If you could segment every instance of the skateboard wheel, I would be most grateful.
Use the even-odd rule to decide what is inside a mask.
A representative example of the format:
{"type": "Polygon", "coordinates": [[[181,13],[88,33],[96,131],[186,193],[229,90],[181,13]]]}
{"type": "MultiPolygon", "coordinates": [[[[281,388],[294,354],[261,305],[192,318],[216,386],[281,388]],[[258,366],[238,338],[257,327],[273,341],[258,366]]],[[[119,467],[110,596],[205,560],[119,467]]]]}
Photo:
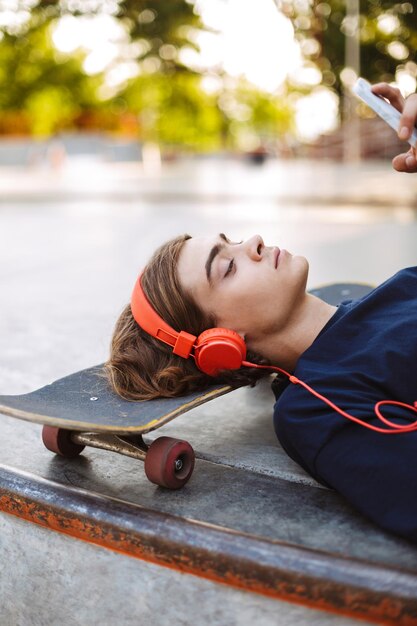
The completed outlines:
{"type": "Polygon", "coordinates": [[[188,442],[168,437],[158,437],[150,446],[147,452],[144,465],[145,472],[148,479],[154,484],[171,489],[178,489],[185,485],[191,476],[194,468],[195,457],[194,450],[188,442]]]}
{"type": "Polygon", "coordinates": [[[42,439],[45,446],[48,450],[67,458],[72,458],[78,456],[83,450],[85,446],[74,443],[71,438],[71,431],[59,428],[48,426],[44,426],[42,430],[42,439]]]}

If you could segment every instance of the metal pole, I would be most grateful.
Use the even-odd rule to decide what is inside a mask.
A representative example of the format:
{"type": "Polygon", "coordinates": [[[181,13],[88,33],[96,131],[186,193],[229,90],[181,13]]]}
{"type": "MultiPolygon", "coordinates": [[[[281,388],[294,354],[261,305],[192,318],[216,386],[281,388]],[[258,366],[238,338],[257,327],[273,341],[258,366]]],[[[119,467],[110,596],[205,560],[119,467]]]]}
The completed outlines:
{"type": "MultiPolygon", "coordinates": [[[[360,134],[359,120],[357,116],[354,112],[355,102],[349,90],[349,86],[345,85],[343,94],[344,130],[343,136],[344,140],[343,149],[344,160],[349,162],[360,161],[361,157],[360,134]]],[[[346,20],[347,26],[345,38],[345,66],[351,69],[355,72],[356,76],[360,76],[360,51],[359,28],[359,21],[360,15],[359,0],[346,0],[346,20]]]]}

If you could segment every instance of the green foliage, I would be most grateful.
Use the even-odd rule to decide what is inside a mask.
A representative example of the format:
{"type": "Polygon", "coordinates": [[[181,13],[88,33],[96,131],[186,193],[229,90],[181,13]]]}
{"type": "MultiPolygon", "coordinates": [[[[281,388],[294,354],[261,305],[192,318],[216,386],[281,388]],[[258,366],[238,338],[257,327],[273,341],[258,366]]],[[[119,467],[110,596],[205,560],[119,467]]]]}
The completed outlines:
{"type": "Polygon", "coordinates": [[[217,108],[214,98],[206,95],[200,88],[200,76],[190,73],[177,73],[169,76],[162,73],[157,73],[153,75],[142,76],[132,82],[123,94],[129,109],[136,112],[139,116],[140,132],[143,139],[173,145],[183,145],[189,147],[218,148],[221,128],[221,117],[217,108]]]}
{"type": "Polygon", "coordinates": [[[74,115],[74,108],[67,93],[64,90],[54,86],[48,86],[30,93],[25,102],[25,110],[29,116],[31,132],[35,136],[48,136],[52,134],[64,123],[71,119],[74,115]]]}
{"type": "Polygon", "coordinates": [[[223,115],[223,130],[228,139],[229,147],[247,150],[253,150],[264,144],[268,144],[272,141],[277,142],[281,139],[285,141],[285,136],[289,134],[295,130],[293,107],[286,95],[269,94],[253,87],[249,82],[242,80],[228,81],[229,86],[220,93],[217,104],[223,115]]]}
{"type": "Polygon", "coordinates": [[[346,35],[353,35],[357,31],[360,45],[360,73],[371,82],[385,81],[390,82],[395,79],[396,71],[404,67],[413,76],[417,76],[417,67],[414,57],[417,44],[417,21],[413,3],[409,2],[392,3],[381,0],[359,1],[359,23],[356,31],[356,23],[346,17],[346,0],[327,0],[323,2],[310,0],[301,1],[283,0],[282,6],[285,13],[293,22],[296,34],[306,58],[316,64],[322,72],[324,85],[335,87],[340,94],[342,89],[341,73],[345,66],[345,51],[346,35]]]}
{"type": "MultiPolygon", "coordinates": [[[[359,33],[361,74],[372,82],[385,81],[389,82],[394,80],[399,65],[414,59],[414,53],[417,43],[416,17],[411,3],[373,2],[366,2],[362,0],[360,4],[359,33]]],[[[323,49],[338,77],[344,66],[344,59],[341,40],[345,32],[349,33],[349,25],[344,20],[343,9],[345,2],[332,0],[332,11],[327,22],[328,27],[323,33],[323,49]]]]}
{"type": "Polygon", "coordinates": [[[152,57],[158,58],[160,62],[160,71],[170,73],[183,67],[178,57],[180,49],[188,47],[199,49],[192,37],[196,31],[204,28],[199,17],[195,12],[192,4],[183,0],[170,0],[166,3],[159,0],[120,0],[117,17],[123,21],[127,28],[132,41],[147,42],[140,54],[140,60],[152,57]]]}
{"type": "MultiPolygon", "coordinates": [[[[269,137],[285,136],[294,129],[294,114],[289,96],[267,95],[244,81],[226,79],[219,70],[216,75],[219,85],[216,93],[204,91],[201,74],[185,65],[183,53],[188,49],[198,50],[198,35],[204,28],[191,0],[28,0],[20,3],[16,0],[16,14],[23,18],[14,25],[0,27],[0,132],[27,132],[39,136],[46,136],[74,125],[118,130],[128,119],[130,132],[138,132],[141,139],[201,149],[242,146],[249,137],[255,143],[269,137]],[[92,16],[104,13],[111,15],[123,25],[128,38],[129,61],[136,64],[138,74],[105,91],[105,72],[90,76],[82,70],[86,51],[78,50],[71,55],[59,54],[52,44],[51,31],[63,15],[92,16]]],[[[413,2],[360,1],[359,32],[361,73],[372,82],[394,80],[399,68],[417,78],[417,64],[413,58],[417,45],[417,24],[413,2]]],[[[321,71],[322,84],[342,93],[346,37],[355,32],[356,24],[346,18],[346,0],[280,0],[279,7],[292,21],[306,64],[315,66],[321,71]]],[[[289,86],[299,94],[308,93],[310,87],[297,85],[289,86]]],[[[124,61],[122,57],[114,62],[116,66],[124,61]]]]}
{"type": "Polygon", "coordinates": [[[223,146],[225,137],[228,137],[227,145],[232,148],[240,145],[240,137],[250,132],[259,139],[276,137],[289,131],[293,124],[293,112],[286,99],[279,99],[275,96],[265,94],[253,88],[247,83],[238,82],[233,89],[222,89],[219,94],[206,94],[201,87],[201,77],[196,74],[182,72],[171,75],[160,73],[139,77],[131,82],[121,96],[126,101],[128,109],[138,114],[141,137],[146,140],[155,141],[170,145],[182,145],[190,148],[217,149],[223,146]]]}
{"type": "Polygon", "coordinates": [[[28,0],[25,0],[23,18],[19,25],[1,27],[0,32],[0,132],[26,132],[36,136],[47,136],[70,127],[116,130],[122,127],[138,134],[141,140],[195,149],[211,150],[242,145],[242,138],[249,134],[259,142],[266,137],[274,137],[291,129],[294,115],[287,101],[260,92],[248,83],[228,80],[219,71],[216,75],[219,90],[208,93],[204,88],[202,75],[184,64],[182,53],[186,48],[198,51],[198,33],[204,28],[191,2],[184,0],[115,0],[111,2],[95,0],[32,0],[31,12],[27,14],[28,0]],[[94,16],[103,13],[113,15],[123,26],[128,38],[128,45],[113,64],[122,63],[126,48],[129,61],[136,63],[137,75],[123,81],[119,86],[105,89],[105,71],[90,77],[82,70],[86,51],[79,49],[70,55],[57,52],[52,41],[52,32],[60,18],[68,14],[78,17],[94,16]]]}
{"type": "Polygon", "coordinates": [[[0,110],[4,112],[20,112],[22,120],[21,129],[36,135],[49,135],[71,122],[83,107],[93,106],[96,101],[94,84],[97,80],[86,76],[81,70],[81,59],[58,56],[51,42],[51,20],[40,21],[35,14],[22,32],[16,33],[4,32],[0,44],[0,110]]]}

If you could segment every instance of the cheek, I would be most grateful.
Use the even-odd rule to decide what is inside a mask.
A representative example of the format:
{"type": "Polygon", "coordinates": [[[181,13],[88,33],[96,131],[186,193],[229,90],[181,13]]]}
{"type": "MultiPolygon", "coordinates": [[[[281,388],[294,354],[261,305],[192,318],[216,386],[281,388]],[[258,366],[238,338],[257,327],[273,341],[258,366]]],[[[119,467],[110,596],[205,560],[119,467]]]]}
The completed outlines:
{"type": "Polygon", "coordinates": [[[243,309],[247,309],[247,298],[242,297],[242,294],[229,293],[225,296],[212,299],[212,304],[217,326],[237,330],[237,325],[246,314],[243,309]]]}
{"type": "Polygon", "coordinates": [[[218,326],[232,329],[240,333],[246,333],[251,331],[259,325],[263,325],[263,320],[268,305],[264,306],[258,298],[250,296],[244,296],[240,294],[234,298],[229,298],[227,302],[223,302],[218,308],[216,317],[218,326]]]}

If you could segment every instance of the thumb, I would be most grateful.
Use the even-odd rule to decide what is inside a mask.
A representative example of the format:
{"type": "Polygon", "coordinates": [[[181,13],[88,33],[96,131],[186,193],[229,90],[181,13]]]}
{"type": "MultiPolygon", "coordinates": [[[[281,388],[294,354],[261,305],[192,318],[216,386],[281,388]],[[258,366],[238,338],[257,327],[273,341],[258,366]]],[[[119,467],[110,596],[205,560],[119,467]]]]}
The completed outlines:
{"type": "Polygon", "coordinates": [[[398,135],[400,139],[406,140],[410,137],[416,122],[417,118],[417,94],[413,94],[406,99],[400,120],[399,127],[398,135]]]}

